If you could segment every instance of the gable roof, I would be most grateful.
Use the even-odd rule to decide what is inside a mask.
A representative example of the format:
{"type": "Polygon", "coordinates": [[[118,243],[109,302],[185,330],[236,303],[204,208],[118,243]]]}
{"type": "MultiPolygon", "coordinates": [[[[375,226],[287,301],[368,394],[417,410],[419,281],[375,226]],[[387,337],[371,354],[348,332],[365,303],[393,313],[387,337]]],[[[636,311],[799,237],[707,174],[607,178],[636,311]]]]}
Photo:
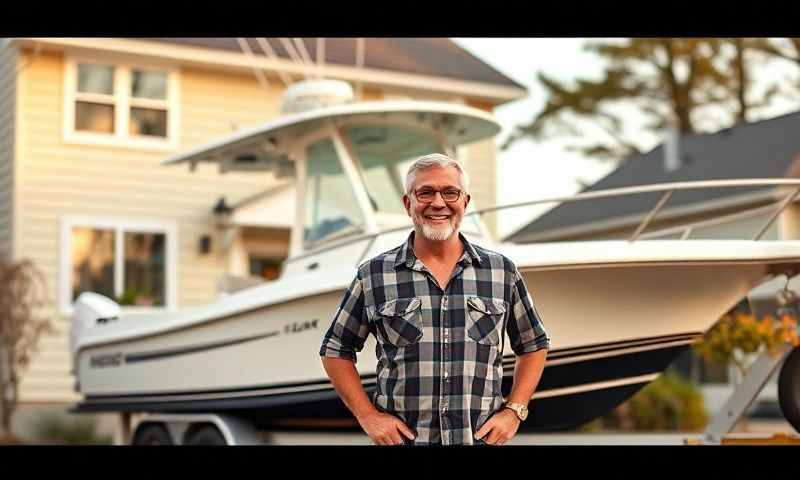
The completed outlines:
{"type": "MultiPolygon", "coordinates": [[[[664,150],[663,143],[647,153],[632,156],[611,173],[587,188],[583,192],[638,185],[688,181],[726,179],[800,177],[800,111],[762,121],[742,124],[710,134],[689,134],[680,136],[679,149],[682,165],[675,171],[664,170],[664,150]]],[[[639,219],[654,207],[663,192],[638,195],[621,196],[596,200],[562,203],[505,238],[509,242],[523,242],[556,237],[555,231],[568,227],[640,213],[639,219]]],[[[676,192],[668,202],[669,207],[684,206],[770,189],[774,187],[737,187],[720,189],[701,189],[676,192]]]]}
{"type": "MultiPolygon", "coordinates": [[[[447,38],[366,38],[364,50],[364,67],[394,71],[413,73],[489,83],[523,89],[526,88],[471,54],[447,38]]],[[[356,66],[356,38],[325,38],[324,55],[325,63],[356,66]]],[[[238,52],[242,51],[236,38],[143,38],[141,39],[181,45],[238,52]]],[[[278,56],[287,59],[291,58],[279,40],[274,38],[266,38],[269,44],[278,56]]],[[[317,41],[313,38],[301,38],[312,61],[316,59],[317,41]]],[[[254,53],[264,55],[262,50],[255,38],[245,38],[254,53]]]]}

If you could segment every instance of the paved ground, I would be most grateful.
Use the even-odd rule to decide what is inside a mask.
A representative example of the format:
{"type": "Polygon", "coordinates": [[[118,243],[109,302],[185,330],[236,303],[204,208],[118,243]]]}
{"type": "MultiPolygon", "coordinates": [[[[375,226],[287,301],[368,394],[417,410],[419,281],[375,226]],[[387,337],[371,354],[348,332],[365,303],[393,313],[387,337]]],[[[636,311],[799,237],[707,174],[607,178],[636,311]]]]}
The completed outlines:
{"type": "MultiPolygon", "coordinates": [[[[685,439],[697,439],[701,436],[699,432],[654,432],[636,433],[605,432],[601,433],[561,433],[555,434],[519,433],[508,445],[681,445],[685,444],[685,439]]],[[[271,433],[269,439],[271,445],[372,445],[371,441],[365,434],[357,433],[325,433],[281,431],[271,433]]],[[[766,434],[782,433],[791,434],[796,433],[785,420],[749,420],[745,431],[739,424],[733,433],[766,434]]]]}

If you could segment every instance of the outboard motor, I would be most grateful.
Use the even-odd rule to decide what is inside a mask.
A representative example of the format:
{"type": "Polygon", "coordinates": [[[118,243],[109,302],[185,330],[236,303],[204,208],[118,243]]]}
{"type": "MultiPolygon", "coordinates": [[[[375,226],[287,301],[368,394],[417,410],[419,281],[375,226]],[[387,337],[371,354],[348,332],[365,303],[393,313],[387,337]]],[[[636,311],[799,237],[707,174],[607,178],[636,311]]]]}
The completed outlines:
{"type": "Polygon", "coordinates": [[[70,347],[73,358],[73,366],[76,359],[78,340],[86,330],[118,319],[121,311],[120,306],[112,300],[100,294],[89,292],[83,292],[75,302],[70,335],[70,347]]]}

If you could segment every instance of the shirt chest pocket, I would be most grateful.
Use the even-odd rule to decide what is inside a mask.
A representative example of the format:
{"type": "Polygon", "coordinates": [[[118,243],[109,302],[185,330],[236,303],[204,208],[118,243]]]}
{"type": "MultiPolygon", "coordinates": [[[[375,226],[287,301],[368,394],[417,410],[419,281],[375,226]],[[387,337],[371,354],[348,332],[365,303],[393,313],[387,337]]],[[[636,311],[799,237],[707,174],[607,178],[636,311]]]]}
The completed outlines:
{"type": "Polygon", "coordinates": [[[506,310],[505,303],[501,300],[491,298],[479,297],[467,297],[467,309],[468,317],[467,332],[470,338],[481,344],[492,345],[498,345],[501,340],[503,320],[506,310]]]}
{"type": "Polygon", "coordinates": [[[396,347],[405,347],[417,343],[423,335],[422,326],[421,298],[414,297],[412,298],[393,299],[377,306],[375,320],[376,331],[382,342],[388,343],[396,347]]]}

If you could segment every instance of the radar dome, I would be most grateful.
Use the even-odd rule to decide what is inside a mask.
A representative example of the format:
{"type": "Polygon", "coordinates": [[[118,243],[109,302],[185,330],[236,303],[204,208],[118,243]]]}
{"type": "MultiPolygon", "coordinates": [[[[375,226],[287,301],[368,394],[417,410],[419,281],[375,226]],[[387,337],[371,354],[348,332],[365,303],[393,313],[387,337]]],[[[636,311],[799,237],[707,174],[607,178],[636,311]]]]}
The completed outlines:
{"type": "Polygon", "coordinates": [[[352,87],[345,81],[326,79],[300,81],[289,86],[283,94],[282,113],[297,113],[322,107],[347,103],[355,101],[352,87]]]}

